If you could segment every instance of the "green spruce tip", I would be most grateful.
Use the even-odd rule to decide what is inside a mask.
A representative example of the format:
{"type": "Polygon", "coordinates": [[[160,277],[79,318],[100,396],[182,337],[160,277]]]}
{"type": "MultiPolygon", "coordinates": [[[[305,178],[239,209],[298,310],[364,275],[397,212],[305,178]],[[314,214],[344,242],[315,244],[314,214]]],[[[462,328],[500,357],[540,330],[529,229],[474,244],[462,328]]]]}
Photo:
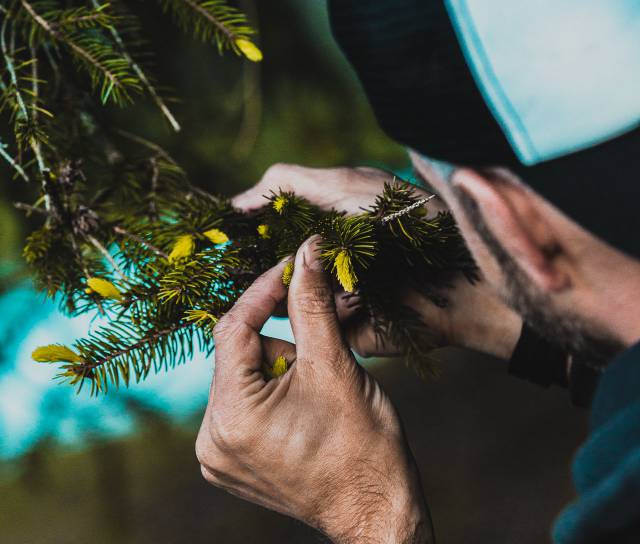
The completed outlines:
{"type": "MultiPolygon", "coordinates": [[[[41,184],[47,207],[49,203],[45,187],[48,175],[73,156],[91,140],[93,149],[103,149],[107,133],[93,118],[92,103],[100,105],[114,104],[124,107],[143,97],[149,98],[174,130],[179,131],[180,125],[147,67],[153,62],[153,52],[143,37],[144,20],[134,16],[125,0],[95,0],[73,7],[61,0],[9,0],[0,7],[0,53],[4,59],[0,85],[0,111],[9,112],[14,141],[0,142],[0,158],[7,162],[16,176],[26,181],[37,180],[41,184]],[[79,81],[70,65],[74,66],[86,76],[79,81]]],[[[216,46],[221,53],[228,50],[254,61],[260,60],[263,55],[251,40],[256,32],[243,12],[232,6],[225,0],[156,0],[158,12],[165,11],[177,25],[190,34],[216,46]]]]}
{"type": "MultiPolygon", "coordinates": [[[[79,313],[96,308],[104,314],[110,308],[94,296],[92,301],[82,294],[87,278],[105,276],[111,264],[104,257],[115,247],[128,255],[126,262],[149,262],[149,256],[163,253],[143,240],[158,226],[153,238],[166,236],[167,227],[154,221],[168,198],[173,198],[177,187],[185,188],[183,171],[161,147],[138,136],[100,125],[95,113],[101,106],[113,104],[124,107],[143,98],[150,99],[175,131],[181,128],[146,65],[153,64],[153,54],[142,35],[147,19],[134,16],[126,0],[91,0],[73,3],[60,0],[9,0],[0,4],[0,53],[3,58],[0,82],[0,110],[9,118],[11,138],[0,142],[0,160],[5,160],[17,178],[31,183],[32,203],[15,204],[29,215],[44,218],[42,227],[29,235],[24,250],[25,259],[33,271],[36,287],[57,298],[66,312],[79,313]],[[127,218],[144,216],[151,220],[145,228],[127,218]]],[[[223,0],[177,0],[173,2],[156,1],[158,15],[172,3],[171,19],[190,33],[197,27],[199,37],[222,49],[245,55],[235,42],[256,34],[244,14],[223,0]]],[[[129,272],[123,264],[124,276],[129,272]]]]}
{"type": "MultiPolygon", "coordinates": [[[[322,259],[327,270],[345,290],[358,289],[364,305],[370,311],[379,331],[403,348],[408,363],[425,375],[434,370],[429,352],[438,345],[430,332],[410,310],[398,304],[403,286],[421,281],[431,262],[424,253],[433,244],[453,247],[451,262],[432,264],[439,283],[429,287],[443,298],[454,276],[472,267],[472,260],[459,260],[460,235],[451,232],[447,213],[428,220],[431,228],[422,228],[423,216],[415,222],[404,217],[404,228],[380,220],[387,212],[377,204],[370,210],[354,217],[320,209],[290,191],[270,194],[264,207],[246,216],[233,208],[229,202],[185,187],[174,187],[172,197],[158,200],[162,207],[154,220],[145,215],[128,215],[122,211],[110,216],[110,207],[96,211],[99,226],[95,233],[104,247],[114,247],[112,258],[123,278],[105,266],[100,251],[86,243],[82,253],[93,252],[96,272],[116,289],[118,296],[101,296],[95,292],[87,293],[86,282],[60,260],[58,250],[52,252],[50,242],[65,245],[65,241],[45,239],[56,230],[45,226],[33,236],[28,248],[35,277],[51,294],[58,293],[74,300],[73,311],[103,311],[109,318],[108,324],[70,346],[80,360],[61,361],[60,378],[80,388],[88,380],[92,393],[106,392],[111,385],[116,387],[143,380],[151,372],[158,372],[188,361],[196,347],[210,354],[214,347],[211,329],[247,287],[263,272],[278,262],[284,249],[291,255],[310,234],[322,235],[322,259]],[[409,236],[414,243],[404,248],[401,238],[409,236]],[[56,270],[55,283],[50,283],[48,270],[56,270]]],[[[404,185],[398,183],[385,187],[385,193],[390,200],[404,185]]],[[[137,210],[137,203],[131,202],[131,210],[137,210]]],[[[448,254],[439,248],[440,258],[448,254]]]]}
{"type": "MultiPolygon", "coordinates": [[[[106,392],[109,386],[127,385],[148,375],[187,361],[194,349],[213,350],[212,327],[259,274],[290,254],[311,234],[322,234],[324,266],[346,290],[358,289],[381,329],[400,323],[390,333],[421,335],[417,322],[410,323],[391,302],[399,287],[397,279],[423,290],[435,303],[446,303],[446,289],[460,271],[472,279],[475,269],[449,213],[428,220],[414,212],[383,223],[381,218],[415,204],[419,198],[403,183],[387,185],[372,210],[355,217],[320,210],[294,193],[271,194],[264,208],[246,217],[225,201],[191,185],[180,167],[162,147],[139,136],[101,125],[93,111],[96,105],[116,104],[122,107],[148,98],[176,131],[181,128],[142,60],[151,54],[140,30],[144,22],[131,14],[124,0],[91,1],[73,8],[60,0],[11,0],[0,7],[0,52],[4,59],[0,90],[0,106],[10,117],[13,139],[0,144],[0,159],[6,161],[16,177],[33,183],[33,202],[16,204],[33,218],[42,218],[41,226],[29,235],[23,251],[36,285],[71,314],[98,312],[107,318],[107,324],[74,344],[72,360],[61,360],[60,378],[78,387],[89,384],[93,393],[106,392]]],[[[254,31],[244,15],[222,0],[158,0],[158,5],[180,26],[223,51],[231,51],[255,61],[262,55],[251,41],[254,31]]],[[[409,342],[411,360],[422,357],[432,344],[409,342]]]]}

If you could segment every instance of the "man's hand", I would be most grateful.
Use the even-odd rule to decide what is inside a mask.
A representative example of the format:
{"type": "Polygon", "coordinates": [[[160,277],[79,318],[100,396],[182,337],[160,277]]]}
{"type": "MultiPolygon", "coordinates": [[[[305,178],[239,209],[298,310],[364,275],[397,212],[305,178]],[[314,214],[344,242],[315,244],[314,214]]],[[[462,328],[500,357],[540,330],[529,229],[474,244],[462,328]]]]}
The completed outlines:
{"type": "Polygon", "coordinates": [[[269,196],[270,191],[284,190],[291,191],[306,198],[315,205],[325,210],[335,209],[352,214],[360,213],[374,204],[376,196],[382,192],[385,182],[393,181],[393,176],[387,172],[378,169],[366,167],[352,168],[345,167],[333,168],[311,168],[289,164],[275,164],[268,169],[260,181],[254,186],[233,198],[233,205],[238,208],[247,211],[264,206],[266,202],[265,196],[269,196]]]}
{"type": "Polygon", "coordinates": [[[196,444],[196,449],[204,477],[211,483],[248,500],[301,520],[322,531],[336,542],[429,543],[430,525],[417,470],[395,409],[379,385],[356,361],[342,338],[335,309],[333,292],[318,257],[317,240],[312,238],[301,247],[295,258],[295,269],[288,295],[288,310],[296,345],[259,335],[261,327],[288,293],[281,280],[283,263],[266,272],[242,296],[231,311],[220,320],[214,331],[216,345],[214,378],[208,405],[196,444]],[[282,377],[266,381],[261,371],[264,362],[270,363],[283,354],[292,365],[282,377]]]}
{"type": "MultiPolygon", "coordinates": [[[[447,294],[450,303],[444,308],[438,307],[418,293],[409,290],[405,295],[406,304],[419,313],[423,321],[441,346],[457,346],[473,349],[505,359],[510,357],[521,331],[521,318],[503,303],[486,282],[471,286],[465,278],[459,277],[447,294]]],[[[392,182],[393,176],[387,172],[373,168],[333,168],[319,169],[286,164],[277,164],[269,168],[261,180],[253,187],[233,199],[234,206],[247,211],[263,206],[267,200],[263,196],[279,189],[292,191],[325,210],[334,209],[352,214],[358,213],[374,204],[376,196],[382,192],[385,182],[392,182]]],[[[399,354],[400,350],[388,341],[382,342],[376,330],[371,323],[363,319],[359,312],[358,299],[348,294],[337,292],[335,298],[339,319],[342,324],[346,341],[361,356],[390,356],[399,354]]],[[[430,216],[445,209],[441,201],[435,198],[428,206],[430,216]]],[[[416,188],[419,194],[424,192],[416,188]]]]}

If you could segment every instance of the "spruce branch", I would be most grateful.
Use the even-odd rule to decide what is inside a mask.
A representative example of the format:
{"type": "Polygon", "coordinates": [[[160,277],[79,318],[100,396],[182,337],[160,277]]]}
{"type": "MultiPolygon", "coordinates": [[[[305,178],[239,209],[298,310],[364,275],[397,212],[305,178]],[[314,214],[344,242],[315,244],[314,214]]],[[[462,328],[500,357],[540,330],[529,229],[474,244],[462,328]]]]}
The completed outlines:
{"type": "Polygon", "coordinates": [[[16,172],[24,181],[29,182],[30,180],[27,174],[22,167],[6,150],[8,148],[8,144],[5,143],[0,140],[0,155],[16,172]]]}
{"type": "MultiPolygon", "coordinates": [[[[237,54],[243,54],[251,59],[253,51],[243,50],[245,44],[251,44],[250,37],[256,32],[248,23],[246,15],[236,8],[229,6],[225,0],[161,0],[165,11],[169,11],[174,15],[178,22],[186,31],[193,32],[203,41],[215,43],[221,53],[226,49],[231,49],[237,54]]],[[[260,60],[256,57],[250,60],[260,60]]]]}
{"type": "Polygon", "coordinates": [[[184,323],[149,332],[138,338],[136,326],[123,323],[113,323],[110,328],[101,328],[90,338],[78,341],[74,347],[80,353],[81,361],[63,364],[59,378],[67,381],[73,385],[79,384],[79,390],[87,378],[91,382],[91,394],[106,393],[110,383],[118,387],[122,381],[127,387],[132,377],[138,382],[149,374],[156,360],[155,369],[157,373],[163,365],[172,367],[185,361],[188,353],[194,348],[187,346],[187,342],[191,341],[191,337],[187,338],[181,333],[194,326],[190,323],[184,323]],[[157,363],[156,353],[162,356],[163,362],[157,363]]]}
{"type": "Polygon", "coordinates": [[[38,139],[41,135],[37,128],[37,111],[47,111],[37,107],[38,88],[37,67],[37,58],[33,58],[22,67],[31,64],[33,69],[32,82],[34,87],[32,106],[29,110],[18,81],[17,69],[14,60],[14,48],[8,49],[6,35],[10,18],[5,16],[0,32],[0,47],[10,79],[10,88],[5,90],[5,102],[15,100],[15,106],[12,113],[15,125],[14,130],[19,137],[18,144],[20,148],[24,139],[34,152],[43,186],[47,177],[48,173],[38,139]]]}
{"type": "MultiPolygon", "coordinates": [[[[92,0],[95,10],[89,10],[84,6],[56,12],[55,21],[51,23],[51,27],[56,30],[68,32],[73,30],[100,27],[108,28],[118,21],[108,13],[109,3],[101,4],[92,0]]],[[[49,16],[51,17],[53,11],[49,10],[49,16]]]]}
{"type": "Polygon", "coordinates": [[[225,22],[224,12],[222,10],[218,13],[216,13],[216,4],[223,5],[221,2],[198,2],[195,0],[179,0],[181,1],[199,15],[209,22],[230,40],[234,40],[237,36],[232,29],[230,22],[225,22]]]}
{"type": "Polygon", "coordinates": [[[44,209],[21,202],[17,202],[13,204],[15,208],[26,212],[29,214],[34,213],[49,216],[49,213],[44,209]]]}
{"type": "Polygon", "coordinates": [[[57,26],[38,13],[28,0],[20,0],[23,7],[36,24],[55,41],[65,45],[88,70],[93,87],[100,90],[100,99],[104,105],[110,98],[117,104],[123,104],[132,101],[131,92],[141,90],[139,79],[129,71],[130,65],[127,59],[118,54],[110,44],[90,33],[85,33],[81,31],[67,31],[57,26]]]}
{"type": "Polygon", "coordinates": [[[169,255],[158,248],[146,240],[141,237],[130,232],[120,226],[113,227],[113,231],[117,234],[124,236],[149,249],[157,255],[165,260],[169,260],[169,255]]]}
{"type": "MultiPolygon", "coordinates": [[[[196,347],[209,353],[214,347],[211,328],[260,274],[294,251],[313,233],[323,236],[323,265],[344,290],[358,293],[381,334],[404,346],[407,361],[422,362],[437,342],[415,315],[408,314],[398,302],[400,291],[408,286],[418,290],[437,304],[446,304],[447,290],[461,272],[472,281],[476,269],[449,213],[426,217],[429,199],[420,198],[404,183],[387,184],[373,207],[354,217],[319,209],[291,191],[268,194],[263,208],[244,215],[227,201],[192,185],[176,161],[158,144],[115,127],[104,127],[93,108],[96,101],[126,105],[139,95],[147,97],[176,130],[180,126],[161,97],[152,77],[138,60],[140,39],[135,17],[129,15],[124,4],[93,1],[82,6],[56,0],[12,0],[1,10],[0,49],[6,65],[0,76],[0,94],[11,117],[17,158],[13,158],[9,147],[0,147],[0,154],[21,179],[43,179],[37,195],[15,206],[43,224],[29,235],[23,252],[37,287],[58,300],[69,314],[96,312],[105,316],[106,324],[69,348],[51,345],[35,352],[33,357],[48,363],[61,362],[60,378],[78,387],[88,382],[93,393],[104,392],[111,386],[125,385],[189,360],[196,347]],[[83,88],[69,72],[69,60],[88,73],[91,84],[83,88]]],[[[262,54],[250,40],[254,33],[243,13],[222,0],[159,0],[165,10],[193,35],[256,61],[262,54]]],[[[257,71],[245,63],[245,103],[257,86],[257,71]]],[[[245,106],[245,129],[259,117],[245,106]]],[[[243,130],[249,144],[256,134],[243,130]]]]}
{"type": "Polygon", "coordinates": [[[102,254],[112,267],[115,272],[125,281],[129,281],[129,279],[121,269],[109,252],[93,235],[87,233],[86,237],[89,242],[102,254]]]}
{"type": "MultiPolygon", "coordinates": [[[[264,207],[247,215],[240,214],[223,199],[191,192],[174,193],[172,199],[163,201],[156,220],[151,221],[144,215],[129,219],[133,233],[117,223],[110,228],[113,233],[127,239],[117,258],[128,272],[126,292],[122,292],[107,280],[93,278],[88,283],[103,299],[90,298],[89,303],[102,302],[108,312],[118,306],[117,315],[106,326],[72,346],[82,361],[62,361],[61,377],[80,387],[85,380],[91,380],[92,393],[106,392],[109,384],[129,383],[129,378],[143,379],[152,369],[157,371],[190,359],[196,338],[202,350],[209,351],[214,347],[210,329],[259,274],[275,264],[283,252],[293,253],[310,234],[319,234],[323,237],[322,258],[325,267],[347,291],[357,291],[380,335],[403,347],[408,365],[433,373],[429,352],[439,344],[415,314],[398,302],[406,286],[428,285],[428,296],[437,304],[446,304],[446,290],[455,276],[461,273],[471,274],[475,267],[447,213],[428,219],[418,208],[424,204],[408,186],[395,182],[386,186],[373,208],[357,216],[348,216],[332,211],[323,211],[291,192],[274,193],[267,198],[264,207]],[[403,229],[391,228],[400,221],[404,221],[403,229]]],[[[99,251],[113,266],[116,259],[103,255],[109,245],[96,239],[99,251]]],[[[47,250],[39,250],[34,240],[31,255],[47,254],[47,250]]]]}
{"type": "Polygon", "coordinates": [[[117,129],[116,132],[121,136],[154,152],[157,156],[162,158],[168,162],[177,166],[177,164],[167,151],[157,144],[141,136],[122,129],[117,129]]]}
{"type": "MultiPolygon", "coordinates": [[[[108,29],[123,56],[127,61],[139,79],[142,85],[147,91],[161,112],[170,124],[175,132],[180,132],[181,127],[175,117],[159,94],[155,87],[150,81],[148,77],[137,62],[132,58],[128,51],[125,43],[115,26],[109,24],[108,29]]],[[[93,5],[96,10],[103,9],[96,0],[91,0],[93,5]]]]}
{"type": "Polygon", "coordinates": [[[421,198],[412,204],[408,205],[400,210],[396,212],[391,213],[381,218],[382,223],[387,223],[399,219],[403,216],[409,214],[413,211],[423,207],[438,195],[434,194],[429,196],[421,198]]]}

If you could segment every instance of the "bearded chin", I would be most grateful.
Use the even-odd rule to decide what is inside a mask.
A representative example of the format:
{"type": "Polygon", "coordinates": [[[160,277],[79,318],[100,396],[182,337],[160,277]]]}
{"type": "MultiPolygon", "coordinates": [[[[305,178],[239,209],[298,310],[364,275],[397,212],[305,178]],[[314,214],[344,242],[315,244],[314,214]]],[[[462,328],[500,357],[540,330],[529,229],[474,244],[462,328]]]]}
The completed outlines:
{"type": "Polygon", "coordinates": [[[509,305],[541,336],[589,366],[600,368],[604,366],[619,353],[624,350],[624,346],[614,338],[600,331],[578,316],[565,312],[558,312],[549,298],[535,288],[517,267],[516,263],[512,261],[512,266],[505,267],[501,265],[507,285],[509,305]]]}

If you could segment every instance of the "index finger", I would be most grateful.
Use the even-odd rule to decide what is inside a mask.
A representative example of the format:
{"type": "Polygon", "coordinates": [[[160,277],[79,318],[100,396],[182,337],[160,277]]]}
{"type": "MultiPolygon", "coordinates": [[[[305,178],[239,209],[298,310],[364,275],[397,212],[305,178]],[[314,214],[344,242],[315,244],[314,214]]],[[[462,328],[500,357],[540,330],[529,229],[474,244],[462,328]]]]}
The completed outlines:
{"type": "Polygon", "coordinates": [[[225,367],[230,365],[244,369],[259,369],[261,364],[261,350],[259,336],[260,331],[267,320],[272,316],[278,305],[286,296],[287,292],[282,280],[282,273],[286,263],[282,262],[260,276],[244,293],[238,300],[233,307],[217,324],[213,332],[216,349],[216,374],[225,371],[225,367]]]}

